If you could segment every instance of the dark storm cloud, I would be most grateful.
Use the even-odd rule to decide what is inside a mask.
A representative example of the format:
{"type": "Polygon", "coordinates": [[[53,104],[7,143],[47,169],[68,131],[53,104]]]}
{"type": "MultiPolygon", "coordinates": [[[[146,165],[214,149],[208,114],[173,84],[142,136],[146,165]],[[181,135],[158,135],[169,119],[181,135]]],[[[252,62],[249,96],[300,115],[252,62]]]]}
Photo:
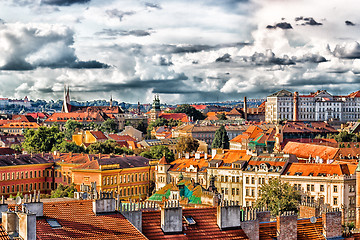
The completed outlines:
{"type": "Polygon", "coordinates": [[[311,17],[305,17],[299,16],[301,17],[297,17],[296,16],[295,21],[299,22],[298,21],[302,22],[301,23],[301,25],[309,25],[314,26],[323,25],[323,24],[316,21],[311,17]]]}
{"type": "Polygon", "coordinates": [[[105,29],[103,29],[103,31],[95,33],[97,34],[95,35],[100,35],[117,36],[133,36],[142,37],[151,35],[151,31],[149,30],[128,30],[130,31],[123,30],[105,29]]]}
{"type": "Polygon", "coordinates": [[[301,57],[292,57],[292,60],[295,62],[304,62],[319,63],[328,61],[326,59],[326,58],[320,55],[316,54],[306,54],[301,57]]]}
{"type": "Polygon", "coordinates": [[[65,6],[69,6],[73,4],[84,4],[89,2],[92,0],[42,0],[41,3],[42,4],[48,5],[65,6]]]}
{"type": "Polygon", "coordinates": [[[336,46],[333,52],[332,52],[335,57],[347,59],[353,59],[360,58],[360,44],[357,42],[353,42],[351,43],[347,43],[344,45],[336,45],[336,46]]]}
{"type": "Polygon", "coordinates": [[[159,5],[159,4],[147,2],[145,2],[145,6],[149,8],[159,9],[159,10],[163,8],[159,5]]]}
{"type": "Polygon", "coordinates": [[[223,56],[216,59],[215,62],[230,62],[231,60],[231,55],[227,53],[223,55],[223,56]]]}
{"type": "Polygon", "coordinates": [[[83,61],[79,60],[75,53],[75,49],[72,46],[74,42],[73,36],[74,32],[68,28],[64,27],[52,27],[43,29],[33,25],[17,24],[7,24],[0,30],[0,41],[7,42],[6,46],[0,54],[0,56],[5,62],[0,68],[0,70],[19,71],[26,71],[35,69],[39,67],[58,68],[73,68],[77,69],[82,68],[106,68],[110,66],[94,60],[92,61],[83,61]]]}
{"type": "Polygon", "coordinates": [[[170,79],[152,79],[140,80],[139,78],[133,79],[128,82],[122,83],[103,83],[97,86],[87,86],[89,85],[82,86],[78,85],[77,87],[86,88],[82,91],[87,92],[108,92],[122,90],[126,89],[130,91],[135,91],[133,90],[140,91],[138,90],[157,89],[162,91],[166,91],[169,93],[175,92],[178,90],[185,89],[185,83],[188,78],[185,74],[181,73],[170,79]]]}
{"type": "Polygon", "coordinates": [[[345,24],[348,26],[354,26],[356,25],[352,22],[347,20],[346,22],[345,20],[345,24]]]}
{"type": "Polygon", "coordinates": [[[274,29],[278,28],[285,29],[292,29],[292,27],[290,23],[284,22],[280,22],[282,23],[278,23],[274,25],[267,25],[267,27],[265,28],[270,29],[274,29]]]}
{"type": "Polygon", "coordinates": [[[121,22],[125,16],[130,16],[135,14],[135,12],[133,11],[121,11],[117,9],[113,9],[111,10],[107,10],[105,11],[107,15],[111,18],[118,18],[121,22]]]}
{"type": "Polygon", "coordinates": [[[190,45],[162,45],[163,49],[168,53],[176,53],[174,54],[181,53],[194,53],[204,51],[219,50],[217,49],[236,47],[240,48],[247,45],[251,45],[248,43],[239,42],[237,43],[222,44],[212,45],[196,45],[198,44],[190,45]]]}
{"type": "Polygon", "coordinates": [[[268,50],[265,54],[263,53],[259,53],[255,52],[252,56],[248,57],[245,58],[246,61],[249,60],[257,65],[295,65],[295,62],[285,55],[281,58],[275,56],[275,54],[270,50],[268,50]]]}

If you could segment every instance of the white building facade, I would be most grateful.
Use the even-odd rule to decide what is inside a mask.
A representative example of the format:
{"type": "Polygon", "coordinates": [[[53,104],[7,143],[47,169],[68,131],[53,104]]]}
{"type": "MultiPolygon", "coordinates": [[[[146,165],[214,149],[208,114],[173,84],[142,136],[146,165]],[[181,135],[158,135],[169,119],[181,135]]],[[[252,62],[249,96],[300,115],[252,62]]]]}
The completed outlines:
{"type": "Polygon", "coordinates": [[[308,95],[298,95],[297,93],[293,93],[286,90],[282,90],[267,97],[265,116],[265,121],[270,122],[277,122],[281,120],[308,121],[326,121],[332,119],[342,121],[357,121],[360,117],[360,91],[354,92],[346,96],[334,96],[324,90],[318,91],[316,93],[312,93],[308,95]]]}

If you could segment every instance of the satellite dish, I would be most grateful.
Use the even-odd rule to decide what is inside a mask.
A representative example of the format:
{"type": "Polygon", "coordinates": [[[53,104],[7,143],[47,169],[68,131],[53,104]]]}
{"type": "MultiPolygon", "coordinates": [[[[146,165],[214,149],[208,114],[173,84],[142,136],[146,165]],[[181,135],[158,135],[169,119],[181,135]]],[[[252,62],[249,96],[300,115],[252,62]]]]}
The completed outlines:
{"type": "Polygon", "coordinates": [[[316,217],[315,218],[314,216],[310,218],[310,222],[312,223],[316,223],[317,220],[316,217]]]}
{"type": "Polygon", "coordinates": [[[17,205],[20,205],[22,202],[22,200],[20,196],[17,196],[15,200],[17,205]]]}

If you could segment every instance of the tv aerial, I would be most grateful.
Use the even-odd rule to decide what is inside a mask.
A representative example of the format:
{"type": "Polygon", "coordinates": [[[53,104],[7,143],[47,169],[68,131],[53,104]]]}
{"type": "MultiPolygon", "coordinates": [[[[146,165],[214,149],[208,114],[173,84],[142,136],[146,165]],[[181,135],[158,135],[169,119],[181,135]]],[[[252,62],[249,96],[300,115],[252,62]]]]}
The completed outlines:
{"type": "Polygon", "coordinates": [[[315,224],[317,220],[316,217],[314,217],[314,216],[310,218],[310,222],[314,224],[314,222],[315,224]]]}

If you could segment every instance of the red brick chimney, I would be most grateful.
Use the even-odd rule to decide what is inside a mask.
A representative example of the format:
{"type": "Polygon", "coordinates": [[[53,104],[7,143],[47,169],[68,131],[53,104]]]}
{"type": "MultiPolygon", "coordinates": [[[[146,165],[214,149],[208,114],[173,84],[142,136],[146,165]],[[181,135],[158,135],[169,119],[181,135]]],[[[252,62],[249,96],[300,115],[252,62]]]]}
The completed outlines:
{"type": "Polygon", "coordinates": [[[322,215],[322,219],[324,226],[324,231],[323,233],[327,240],[328,239],[337,238],[341,237],[342,233],[342,229],[341,222],[342,212],[338,209],[332,212],[323,213],[322,215]]]}
{"type": "Polygon", "coordinates": [[[285,212],[283,215],[277,216],[277,239],[280,240],[297,240],[297,215],[293,213],[289,212],[285,212]]]}

